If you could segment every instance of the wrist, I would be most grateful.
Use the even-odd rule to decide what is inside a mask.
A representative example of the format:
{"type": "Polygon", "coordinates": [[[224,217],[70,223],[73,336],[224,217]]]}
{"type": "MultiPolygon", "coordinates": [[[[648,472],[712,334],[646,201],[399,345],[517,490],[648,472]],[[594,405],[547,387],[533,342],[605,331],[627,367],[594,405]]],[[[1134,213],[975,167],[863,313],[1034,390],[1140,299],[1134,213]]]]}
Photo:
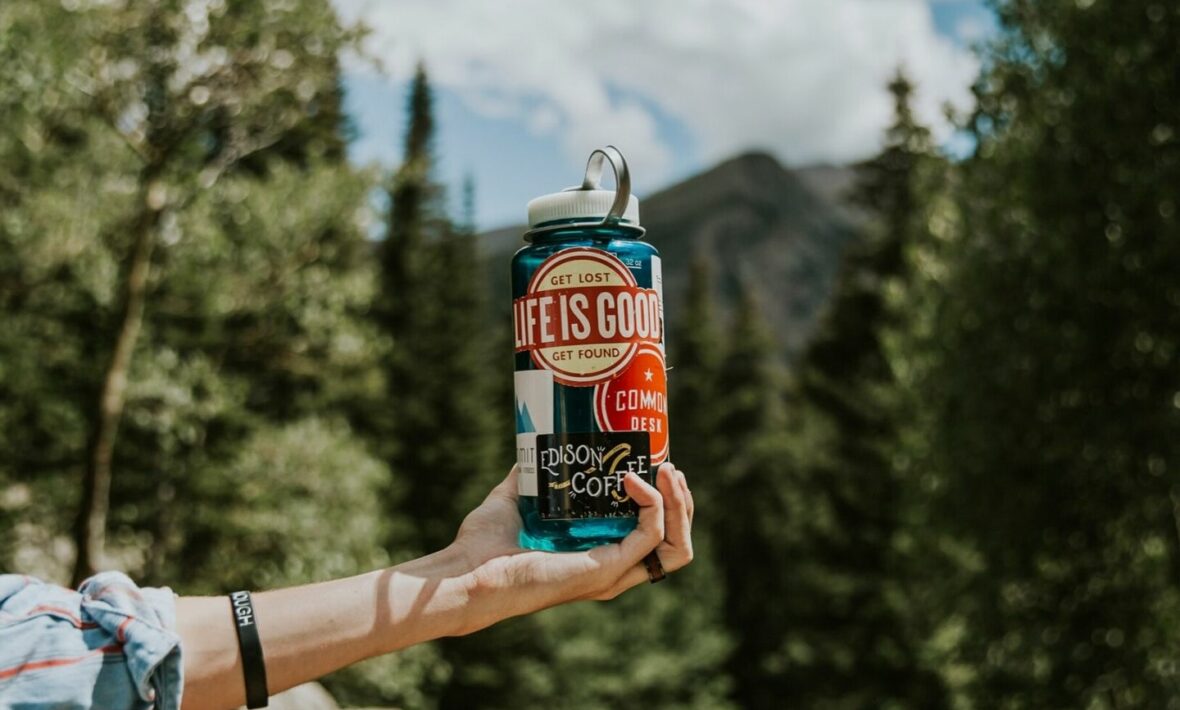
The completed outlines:
{"type": "Polygon", "coordinates": [[[376,654],[389,653],[421,642],[467,633],[468,599],[468,584],[465,557],[451,545],[435,553],[372,573],[383,598],[373,625],[376,654]]]}
{"type": "Polygon", "coordinates": [[[464,592],[467,602],[465,609],[463,634],[473,633],[512,617],[536,611],[549,605],[538,603],[536,586],[528,581],[530,576],[518,563],[518,559],[513,555],[504,555],[484,562],[464,575],[464,592]]]}
{"type": "Polygon", "coordinates": [[[436,587],[440,605],[449,611],[440,616],[439,634],[434,638],[461,636],[471,633],[481,627],[474,626],[473,622],[477,614],[473,606],[477,600],[473,581],[476,567],[465,550],[455,542],[420,560],[429,571],[428,576],[436,587]]]}
{"type": "Polygon", "coordinates": [[[436,579],[460,577],[469,572],[471,568],[467,556],[455,542],[445,548],[415,559],[404,562],[393,567],[386,571],[396,571],[400,573],[436,579]]]}

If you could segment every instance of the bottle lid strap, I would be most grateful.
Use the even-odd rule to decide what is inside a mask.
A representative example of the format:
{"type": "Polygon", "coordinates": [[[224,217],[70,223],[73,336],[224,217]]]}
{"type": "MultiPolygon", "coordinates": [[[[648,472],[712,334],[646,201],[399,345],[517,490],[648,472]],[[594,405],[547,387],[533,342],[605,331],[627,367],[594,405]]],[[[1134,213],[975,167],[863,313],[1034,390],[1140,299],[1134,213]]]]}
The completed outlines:
{"type": "MultiPolygon", "coordinates": [[[[607,214],[599,221],[575,221],[538,227],[528,230],[524,235],[525,241],[531,241],[535,235],[574,228],[605,227],[619,225],[630,202],[631,194],[631,184],[629,171],[624,155],[614,146],[609,145],[603,148],[595,149],[589,156],[582,184],[564,189],[562,192],[602,189],[601,180],[606,164],[609,163],[615,178],[615,197],[607,214]]],[[[627,228],[637,230],[641,237],[645,230],[637,225],[626,224],[627,228]]]]}

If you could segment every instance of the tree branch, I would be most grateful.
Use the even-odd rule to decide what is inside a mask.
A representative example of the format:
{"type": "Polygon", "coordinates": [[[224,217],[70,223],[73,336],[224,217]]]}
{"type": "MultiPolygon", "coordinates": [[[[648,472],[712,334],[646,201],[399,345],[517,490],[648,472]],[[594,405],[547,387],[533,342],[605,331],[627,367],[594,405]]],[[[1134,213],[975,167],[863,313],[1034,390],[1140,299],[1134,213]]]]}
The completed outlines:
{"type": "Polygon", "coordinates": [[[96,566],[104,561],[105,533],[109,508],[114,446],[126,398],[126,389],[132,356],[142,325],[152,253],[163,206],[156,203],[151,193],[157,186],[155,170],[145,170],[140,189],[141,208],[132,225],[134,240],[128,268],[119,327],[111,357],[104,374],[98,402],[98,410],[88,442],[81,502],[74,529],[74,538],[77,552],[72,583],[76,586],[96,571],[96,566]]]}

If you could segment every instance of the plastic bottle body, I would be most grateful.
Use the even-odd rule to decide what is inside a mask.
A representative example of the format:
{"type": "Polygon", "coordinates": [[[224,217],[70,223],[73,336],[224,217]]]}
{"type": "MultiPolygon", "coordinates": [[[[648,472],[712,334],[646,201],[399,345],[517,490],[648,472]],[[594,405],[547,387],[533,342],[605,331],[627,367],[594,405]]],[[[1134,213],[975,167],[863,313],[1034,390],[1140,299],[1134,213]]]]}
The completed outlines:
{"type": "Polygon", "coordinates": [[[518,463],[521,467],[520,511],[524,524],[520,544],[531,549],[562,551],[580,550],[620,540],[637,525],[634,503],[628,503],[620,481],[626,467],[650,481],[656,467],[667,455],[666,391],[663,368],[662,266],[656,248],[638,238],[639,231],[623,226],[571,228],[538,236],[514,255],[511,268],[516,338],[515,368],[518,463]],[[568,358],[606,353],[602,369],[583,375],[581,370],[569,372],[568,358]],[[594,330],[598,341],[579,346],[576,336],[594,330]],[[579,282],[596,279],[608,285],[579,288],[579,282]],[[603,347],[603,332],[617,340],[603,347]],[[625,446],[631,456],[613,456],[625,446]],[[622,384],[647,380],[641,388],[622,384]],[[623,329],[635,343],[621,341],[623,329]],[[557,347],[537,348],[546,343],[557,343],[557,347]]]}

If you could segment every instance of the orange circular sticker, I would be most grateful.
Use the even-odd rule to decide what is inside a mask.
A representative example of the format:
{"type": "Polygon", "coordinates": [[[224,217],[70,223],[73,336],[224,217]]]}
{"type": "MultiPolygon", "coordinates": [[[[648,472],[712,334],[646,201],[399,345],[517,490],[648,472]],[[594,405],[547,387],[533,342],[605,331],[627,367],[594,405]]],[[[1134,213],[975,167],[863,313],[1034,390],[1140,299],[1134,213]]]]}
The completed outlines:
{"type": "Polygon", "coordinates": [[[594,402],[596,422],[603,432],[648,432],[650,441],[651,463],[655,465],[663,462],[668,457],[668,408],[666,394],[666,376],[663,352],[652,344],[643,344],[625,369],[612,379],[596,386],[594,402]]]}

